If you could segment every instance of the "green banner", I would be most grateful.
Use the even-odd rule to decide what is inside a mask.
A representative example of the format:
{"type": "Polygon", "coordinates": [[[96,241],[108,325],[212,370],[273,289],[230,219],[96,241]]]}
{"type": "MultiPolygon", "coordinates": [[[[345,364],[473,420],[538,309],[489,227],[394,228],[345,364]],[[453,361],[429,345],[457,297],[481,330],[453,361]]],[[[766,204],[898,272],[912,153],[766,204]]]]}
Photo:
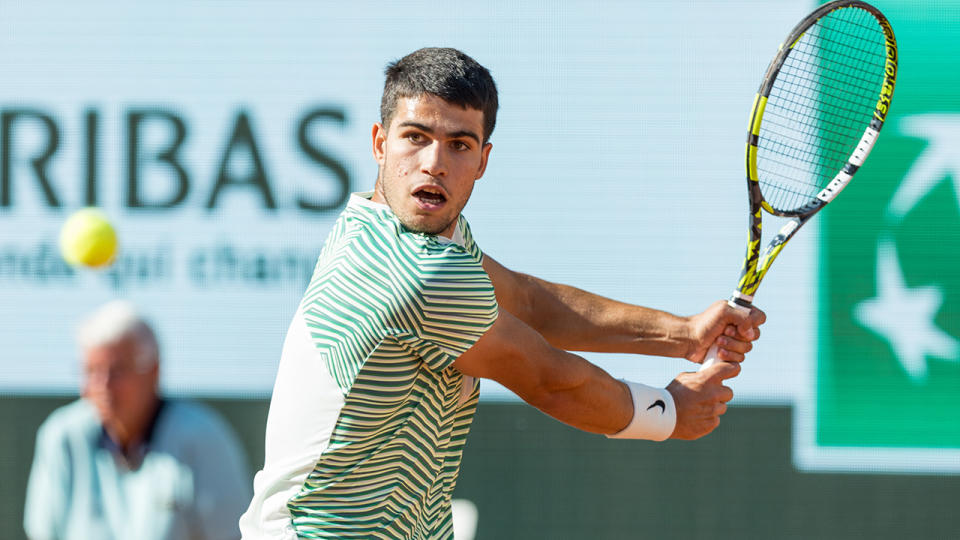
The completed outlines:
{"type": "Polygon", "coordinates": [[[814,434],[804,436],[811,445],[806,455],[820,455],[811,461],[833,468],[851,467],[922,472],[960,470],[960,168],[960,43],[956,39],[960,21],[960,1],[876,1],[892,23],[899,45],[899,73],[892,109],[870,158],[845,192],[820,215],[818,353],[812,415],[814,434]]]}

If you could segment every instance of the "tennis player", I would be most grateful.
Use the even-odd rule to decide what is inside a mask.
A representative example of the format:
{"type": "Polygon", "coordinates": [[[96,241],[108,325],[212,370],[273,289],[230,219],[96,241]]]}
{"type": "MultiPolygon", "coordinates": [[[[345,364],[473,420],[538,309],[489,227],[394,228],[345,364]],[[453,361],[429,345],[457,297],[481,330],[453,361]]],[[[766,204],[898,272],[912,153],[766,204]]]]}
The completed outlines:
{"type": "Polygon", "coordinates": [[[327,239],[311,282],[289,328],[278,370],[266,430],[265,464],[254,480],[254,497],[240,524],[245,538],[452,538],[451,499],[472,417],[477,407],[480,377],[498,381],[535,407],[571,426],[612,437],[658,440],[698,438],[716,427],[733,393],[722,381],[736,375],[766,316],[757,309],[743,316],[719,300],[702,313],[688,318],[615,301],[511,271],[480,250],[461,212],[487,165],[498,104],[495,83],[486,69],[458,50],[430,48],[416,51],[387,67],[380,122],[372,128],[372,147],[379,171],[373,192],[354,194],[327,239]],[[716,341],[721,362],[699,373],[681,373],[664,389],[616,379],[569,350],[616,352],[682,357],[698,363],[716,341]]]}

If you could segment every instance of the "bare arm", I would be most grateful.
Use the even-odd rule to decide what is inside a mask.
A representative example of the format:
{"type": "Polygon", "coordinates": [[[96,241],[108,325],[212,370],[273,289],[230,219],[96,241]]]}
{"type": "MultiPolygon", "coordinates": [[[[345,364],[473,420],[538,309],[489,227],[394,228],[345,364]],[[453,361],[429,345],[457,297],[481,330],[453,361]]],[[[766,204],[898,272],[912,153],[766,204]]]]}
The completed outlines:
{"type": "Polygon", "coordinates": [[[725,302],[719,301],[702,313],[691,317],[683,317],[657,310],[616,301],[569,286],[553,283],[525,274],[512,271],[485,254],[483,265],[494,285],[498,304],[538,332],[552,345],[567,350],[602,352],[619,352],[685,358],[699,363],[715,340],[720,346],[720,360],[741,362],[759,334],[758,327],[766,316],[756,308],[746,316],[728,307],[725,302]]]}
{"type": "MultiPolygon", "coordinates": [[[[510,389],[525,401],[558,420],[585,431],[607,434],[616,433],[628,425],[634,416],[634,404],[630,392],[624,383],[614,379],[603,370],[580,357],[552,346],[536,331],[508,311],[501,310],[498,320],[475,344],[455,361],[454,366],[467,375],[495,380],[510,389]]],[[[722,385],[722,380],[738,373],[740,367],[723,361],[702,372],[683,374],[672,382],[668,389],[674,399],[677,411],[677,423],[672,437],[688,439],[705,435],[719,423],[718,417],[725,411],[725,402],[732,398],[732,391],[722,385]]]]}

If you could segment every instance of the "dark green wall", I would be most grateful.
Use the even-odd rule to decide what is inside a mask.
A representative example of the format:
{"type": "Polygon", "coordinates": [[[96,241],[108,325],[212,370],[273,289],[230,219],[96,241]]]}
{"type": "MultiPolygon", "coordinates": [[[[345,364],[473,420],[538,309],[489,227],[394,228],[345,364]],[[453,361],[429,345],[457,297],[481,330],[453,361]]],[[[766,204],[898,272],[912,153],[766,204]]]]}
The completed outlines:
{"type": "MultiPolygon", "coordinates": [[[[456,497],[473,500],[480,512],[478,539],[505,539],[738,538],[776,539],[787,538],[956,538],[960,525],[955,513],[960,477],[798,473],[791,466],[791,410],[784,407],[733,407],[717,432],[700,441],[655,443],[609,440],[566,427],[521,404],[483,404],[477,416],[466,451],[456,497]]],[[[37,426],[52,409],[71,400],[64,397],[0,397],[0,421],[4,427],[0,447],[0,539],[23,539],[21,524],[23,497],[37,426]]],[[[205,400],[223,413],[240,433],[254,467],[262,463],[262,437],[268,404],[265,400],[205,400]]]]}
{"type": "Polygon", "coordinates": [[[700,441],[653,443],[638,441],[615,441],[573,430],[523,405],[486,405],[479,412],[466,450],[457,496],[471,498],[480,509],[479,538],[621,539],[625,538],[744,539],[960,538],[960,523],[955,516],[960,477],[811,474],[796,472],[791,463],[791,409],[784,407],[730,408],[718,430],[700,441]]]}

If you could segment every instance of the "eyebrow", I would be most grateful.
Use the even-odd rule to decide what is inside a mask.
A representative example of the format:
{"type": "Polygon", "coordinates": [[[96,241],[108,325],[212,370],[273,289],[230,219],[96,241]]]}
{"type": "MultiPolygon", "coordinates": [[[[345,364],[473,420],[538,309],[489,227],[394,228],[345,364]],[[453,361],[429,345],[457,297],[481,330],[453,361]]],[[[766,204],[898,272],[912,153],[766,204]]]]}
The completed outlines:
{"type": "MultiPolygon", "coordinates": [[[[473,139],[479,144],[481,143],[479,136],[475,133],[469,130],[461,130],[444,135],[448,138],[460,138],[465,137],[473,139]]],[[[412,127],[433,135],[435,130],[423,124],[412,121],[404,121],[399,124],[398,127],[412,127]]]]}

